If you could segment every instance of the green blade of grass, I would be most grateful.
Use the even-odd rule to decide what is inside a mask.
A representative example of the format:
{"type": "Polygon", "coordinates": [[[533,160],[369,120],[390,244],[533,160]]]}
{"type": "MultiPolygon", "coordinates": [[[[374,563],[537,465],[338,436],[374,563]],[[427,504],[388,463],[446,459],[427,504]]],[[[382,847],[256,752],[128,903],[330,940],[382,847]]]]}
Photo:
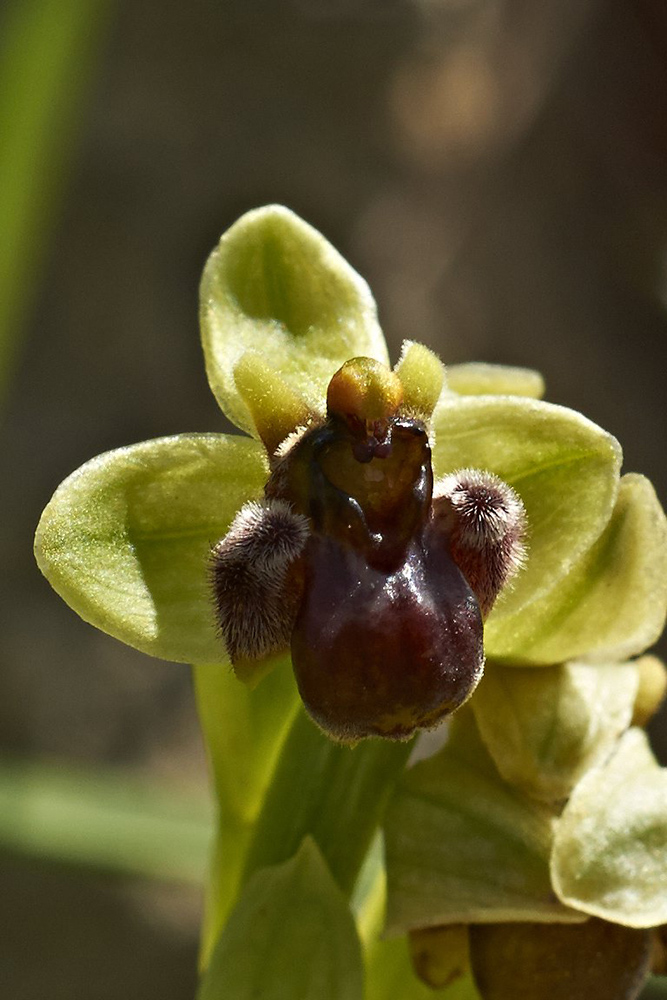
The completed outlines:
{"type": "Polygon", "coordinates": [[[160,786],[139,777],[106,770],[80,770],[68,764],[49,764],[0,761],[0,848],[44,860],[178,882],[203,884],[213,836],[213,805],[204,795],[187,794],[160,786]]]}
{"type": "Polygon", "coordinates": [[[0,232],[2,236],[2,265],[0,269],[0,393],[5,388],[16,353],[16,345],[29,305],[44,246],[53,222],[71,157],[76,128],[111,8],[110,0],[19,0],[7,6],[0,23],[0,232]]]}

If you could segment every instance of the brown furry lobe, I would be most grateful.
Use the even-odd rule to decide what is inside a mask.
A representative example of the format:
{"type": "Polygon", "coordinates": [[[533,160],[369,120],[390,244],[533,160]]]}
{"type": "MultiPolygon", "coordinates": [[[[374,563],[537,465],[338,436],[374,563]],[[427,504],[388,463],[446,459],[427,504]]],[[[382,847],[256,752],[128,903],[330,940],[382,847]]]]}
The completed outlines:
{"type": "Polygon", "coordinates": [[[453,557],[477,596],[484,618],[488,615],[499,593],[525,562],[525,544],[526,518],[523,503],[513,489],[493,474],[475,469],[463,469],[449,475],[434,485],[433,519],[448,536],[453,557]]]}
{"type": "Polygon", "coordinates": [[[307,518],[293,511],[290,504],[281,499],[247,503],[235,517],[226,536],[213,548],[211,573],[218,623],[229,655],[233,662],[238,659],[259,659],[288,648],[300,590],[296,568],[310,533],[307,518]]]}

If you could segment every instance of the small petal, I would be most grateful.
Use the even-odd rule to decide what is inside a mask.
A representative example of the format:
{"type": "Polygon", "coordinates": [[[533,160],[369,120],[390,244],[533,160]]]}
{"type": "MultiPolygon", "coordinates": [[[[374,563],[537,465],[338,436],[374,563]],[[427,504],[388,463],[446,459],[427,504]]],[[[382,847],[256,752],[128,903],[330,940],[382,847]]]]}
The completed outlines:
{"type": "Polygon", "coordinates": [[[439,754],[410,768],[401,779],[388,808],[385,827],[388,887],[387,932],[398,933],[414,928],[453,923],[526,920],[570,921],[582,919],[577,913],[559,904],[551,888],[548,864],[551,848],[554,812],[547,806],[527,797],[502,781],[479,737],[469,710],[461,709],[453,721],[451,739],[439,754]]]}
{"type": "Polygon", "coordinates": [[[468,926],[464,924],[452,924],[436,927],[421,928],[410,932],[409,937],[410,954],[416,973],[421,980],[434,989],[441,989],[464,977],[470,968],[469,953],[468,926]]]}
{"type": "Polygon", "coordinates": [[[401,356],[395,370],[403,386],[404,394],[404,407],[407,412],[419,415],[427,421],[430,419],[443,390],[446,378],[444,366],[438,357],[424,345],[411,341],[405,341],[402,347],[401,356]]]}
{"type": "Polygon", "coordinates": [[[447,384],[450,391],[463,395],[515,395],[539,399],[543,396],[545,388],[542,375],[537,371],[526,368],[472,362],[448,366],[447,371],[447,384]]]}
{"type": "Polygon", "coordinates": [[[651,927],[667,922],[667,770],[660,768],[650,750],[645,732],[632,728],[622,739],[616,752],[605,765],[591,769],[576,787],[556,826],[551,867],[554,889],[563,902],[589,914],[630,927],[651,927]]]}
{"type": "Polygon", "coordinates": [[[406,937],[392,938],[383,937],[373,943],[366,962],[365,1000],[481,1000],[469,969],[443,989],[434,994],[433,987],[428,986],[415,975],[406,937]]]}
{"type": "Polygon", "coordinates": [[[250,413],[255,430],[270,454],[274,453],[282,442],[298,427],[307,425],[313,416],[301,394],[290,387],[276,370],[257,352],[247,351],[240,358],[233,370],[235,387],[250,413]]]}
{"type": "Polygon", "coordinates": [[[251,877],[214,950],[210,965],[197,995],[198,1000],[288,1000],[362,1000],[363,993],[361,948],[353,920],[344,895],[334,881],[314,842],[306,838],[294,857],[280,865],[264,868],[251,877]]]}
{"type": "Polygon", "coordinates": [[[564,800],[587,770],[607,757],[619,737],[630,725],[638,682],[638,672],[634,664],[617,664],[598,666],[575,663],[532,669],[522,669],[490,663],[471,703],[482,737],[503,777],[532,796],[548,801],[564,800]]]}
{"type": "MultiPolygon", "coordinates": [[[[362,354],[387,363],[386,345],[377,320],[376,307],[368,285],[321,235],[287,208],[272,205],[246,213],[226,232],[205,266],[200,292],[202,339],[210,385],[223,411],[238,426],[255,435],[263,429],[257,427],[247,399],[236,384],[234,373],[243,355],[250,350],[260,355],[269,369],[280,374],[280,380],[308,410],[322,413],[328,382],[335,371],[349,358],[362,354]]],[[[267,406],[263,406],[262,426],[266,425],[267,406]]],[[[274,413],[280,418],[278,403],[274,413]]]]}
{"type": "Polygon", "coordinates": [[[38,565],[58,594],[85,620],[113,636],[149,654],[173,661],[214,663],[227,662],[223,644],[216,633],[208,570],[211,545],[224,534],[237,509],[249,498],[260,494],[267,472],[263,448],[253,440],[214,434],[193,434],[155,440],[109,452],[89,462],[63,482],[44,511],[36,533],[35,548],[38,565]]]}
{"type": "Polygon", "coordinates": [[[667,609],[667,520],[649,481],[635,473],[622,477],[617,503],[609,524],[599,539],[570,571],[557,590],[530,605],[526,612],[503,616],[489,623],[486,648],[489,655],[527,664],[553,663],[580,657],[597,662],[624,659],[642,652],[658,638],[663,628],[667,609]]]}
{"type": "Polygon", "coordinates": [[[644,727],[659,709],[667,693],[667,670],[661,660],[651,655],[647,655],[635,660],[639,678],[639,684],[634,709],[632,724],[638,726],[644,727]]]}
{"type": "Polygon", "coordinates": [[[504,621],[514,617],[523,625],[532,618],[531,605],[541,597],[552,593],[602,532],[610,518],[617,495],[621,453],[616,439],[574,411],[538,401],[513,397],[462,397],[438,407],[434,417],[436,440],[433,452],[434,471],[437,477],[460,468],[475,468],[492,472],[514,488],[526,507],[528,560],[513,586],[497,603],[487,623],[486,639],[487,655],[498,656],[501,643],[509,647],[504,621]]]}

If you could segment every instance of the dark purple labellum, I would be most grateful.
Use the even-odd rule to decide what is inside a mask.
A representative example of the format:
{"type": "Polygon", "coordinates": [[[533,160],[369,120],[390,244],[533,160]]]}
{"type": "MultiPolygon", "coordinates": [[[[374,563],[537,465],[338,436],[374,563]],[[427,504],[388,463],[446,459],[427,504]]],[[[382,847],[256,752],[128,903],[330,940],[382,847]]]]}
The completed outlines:
{"type": "Polygon", "coordinates": [[[480,612],[472,591],[446,551],[429,551],[427,538],[410,543],[403,561],[391,572],[368,565],[363,554],[337,541],[316,534],[307,545],[304,597],[292,637],[292,655],[296,678],[304,704],[318,724],[337,738],[352,741],[371,735],[405,739],[418,728],[430,728],[464,701],[478,682],[483,666],[482,624],[480,612]]]}
{"type": "Polygon", "coordinates": [[[476,597],[450,553],[447,540],[432,519],[432,479],[430,450],[423,424],[414,420],[396,420],[379,455],[377,449],[370,459],[357,457],[360,438],[335,421],[307,436],[293,449],[291,490],[284,494],[310,518],[312,534],[303,553],[303,595],[290,644],[295,673],[303,703],[319,725],[338,740],[353,741],[372,735],[401,739],[409,737],[417,729],[431,727],[466,700],[476,685],[483,669],[483,624],[476,597]]]}
{"type": "Polygon", "coordinates": [[[401,411],[403,390],[397,375],[371,359],[358,358],[344,364],[329,385],[327,420],[286,442],[274,456],[263,503],[247,503],[213,551],[212,580],[220,628],[237,674],[252,680],[274,656],[291,646],[295,675],[304,704],[315,721],[334,739],[351,742],[370,736],[403,739],[420,729],[431,728],[470,697],[483,672],[483,618],[522,559],[523,505],[512,489],[487,472],[468,469],[448,475],[434,491],[430,446],[424,421],[401,411]]]}

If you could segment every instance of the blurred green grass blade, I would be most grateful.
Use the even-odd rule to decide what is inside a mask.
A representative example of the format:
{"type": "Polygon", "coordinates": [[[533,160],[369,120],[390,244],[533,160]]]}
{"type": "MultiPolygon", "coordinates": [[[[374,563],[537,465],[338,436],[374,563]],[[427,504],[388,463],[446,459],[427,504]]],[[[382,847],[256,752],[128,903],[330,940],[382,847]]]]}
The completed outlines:
{"type": "Polygon", "coordinates": [[[135,776],[100,770],[83,771],[66,765],[0,761],[0,848],[46,860],[172,881],[203,884],[213,836],[213,805],[205,796],[172,791],[135,776]]]}
{"type": "Polygon", "coordinates": [[[0,268],[0,393],[6,384],[16,352],[16,343],[28,310],[43,247],[53,221],[72,152],[76,126],[111,8],[110,0],[16,0],[6,6],[0,21],[0,232],[2,236],[2,262],[0,268]]]}

